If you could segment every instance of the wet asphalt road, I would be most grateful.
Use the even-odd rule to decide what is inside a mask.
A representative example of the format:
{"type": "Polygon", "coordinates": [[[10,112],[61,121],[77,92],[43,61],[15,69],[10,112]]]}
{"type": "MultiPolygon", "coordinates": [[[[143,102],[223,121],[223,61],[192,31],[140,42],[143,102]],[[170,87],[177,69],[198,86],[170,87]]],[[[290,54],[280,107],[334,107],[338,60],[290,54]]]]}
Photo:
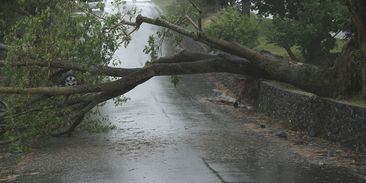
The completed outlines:
{"type": "MultiPolygon", "coordinates": [[[[245,120],[234,115],[235,110],[232,106],[218,105],[208,102],[207,98],[220,96],[213,83],[207,81],[207,75],[184,76],[176,89],[169,81],[169,77],[160,77],[154,78],[136,88],[126,95],[130,100],[122,106],[114,106],[112,102],[108,102],[102,109],[102,113],[108,115],[108,119],[118,128],[105,134],[86,134],[80,132],[68,138],[53,138],[44,147],[37,149],[25,159],[20,168],[23,174],[16,182],[30,182],[39,183],[43,182],[68,183],[90,182],[123,183],[208,183],[237,182],[250,183],[254,182],[267,183],[300,183],[341,182],[350,183],[363,182],[341,169],[319,167],[311,164],[289,150],[285,145],[277,144],[245,127],[245,120]]],[[[135,35],[129,48],[121,48],[115,55],[120,58],[124,67],[141,67],[148,58],[142,51],[149,35],[155,32],[159,28],[144,24],[135,35]]],[[[152,3],[136,3],[146,16],[157,16],[160,12],[152,3]]],[[[105,11],[111,11],[109,5],[105,11]]]]}

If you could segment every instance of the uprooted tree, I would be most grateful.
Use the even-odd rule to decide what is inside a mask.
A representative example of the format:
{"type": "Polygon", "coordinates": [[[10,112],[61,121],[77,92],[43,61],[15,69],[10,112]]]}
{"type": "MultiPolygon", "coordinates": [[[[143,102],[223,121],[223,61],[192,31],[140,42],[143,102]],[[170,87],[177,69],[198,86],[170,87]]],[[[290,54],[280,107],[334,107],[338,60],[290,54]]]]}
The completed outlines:
{"type": "MultiPolygon", "coordinates": [[[[0,87],[0,93],[8,110],[0,119],[0,138],[3,142],[24,141],[31,136],[40,136],[52,133],[57,136],[71,133],[83,120],[88,112],[100,104],[111,99],[117,98],[155,76],[160,76],[218,72],[232,73],[285,82],[307,91],[323,96],[331,97],[339,94],[340,88],[348,88],[351,81],[343,64],[351,59],[362,59],[364,81],[366,81],[365,57],[366,23],[366,10],[365,3],[361,0],[346,0],[347,6],[352,15],[352,19],[356,28],[354,39],[341,56],[337,60],[334,67],[324,68],[309,64],[296,62],[288,59],[284,60],[249,48],[234,42],[226,41],[206,34],[198,24],[188,17],[183,18],[195,27],[197,31],[192,31],[179,25],[180,21],[171,22],[164,18],[151,18],[139,15],[132,19],[134,12],[129,11],[124,14],[118,13],[112,16],[96,15],[86,8],[83,16],[75,15],[74,2],[62,1],[42,10],[35,11],[32,16],[27,15],[20,21],[5,35],[4,42],[1,46],[0,59],[1,74],[6,76],[0,87]],[[133,32],[138,30],[142,24],[152,24],[203,43],[222,52],[218,54],[196,53],[183,51],[171,56],[155,58],[143,68],[124,68],[112,67],[114,52],[121,43],[127,46],[133,32]],[[76,71],[84,82],[80,85],[68,87],[58,85],[57,75],[71,70],[76,71]],[[114,76],[115,80],[107,79],[114,76]],[[360,53],[357,57],[354,53],[360,53]]],[[[366,82],[362,86],[366,94],[366,82]]]]}

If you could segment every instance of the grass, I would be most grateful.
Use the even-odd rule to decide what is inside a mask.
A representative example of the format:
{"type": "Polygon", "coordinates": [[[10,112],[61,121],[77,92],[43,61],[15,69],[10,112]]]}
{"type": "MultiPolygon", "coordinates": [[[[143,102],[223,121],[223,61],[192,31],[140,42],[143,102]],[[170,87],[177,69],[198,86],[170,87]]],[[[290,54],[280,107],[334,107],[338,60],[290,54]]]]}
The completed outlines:
{"type": "Polygon", "coordinates": [[[331,51],[331,53],[337,53],[341,52],[343,47],[346,43],[346,41],[342,39],[336,39],[336,44],[335,49],[334,47],[331,51]]]}
{"type": "Polygon", "coordinates": [[[276,55],[283,56],[287,56],[287,53],[285,49],[276,45],[272,43],[268,43],[265,36],[262,36],[258,38],[258,41],[259,43],[257,47],[254,48],[259,51],[261,50],[265,50],[269,51],[274,54],[276,55]]]}
{"type": "MultiPolygon", "coordinates": [[[[258,43],[258,46],[254,48],[259,51],[264,50],[265,50],[269,51],[275,55],[283,56],[284,57],[288,57],[288,55],[285,49],[281,47],[280,47],[273,43],[269,43],[266,39],[265,35],[263,35],[258,38],[259,45],[258,43]]],[[[336,46],[331,50],[329,51],[332,53],[339,53],[341,52],[343,47],[346,43],[346,41],[342,39],[336,39],[336,46]]],[[[295,56],[301,60],[305,60],[304,59],[297,45],[290,48],[294,52],[295,56]]]]}
{"type": "MultiPolygon", "coordinates": [[[[283,48],[273,43],[270,43],[267,41],[265,36],[260,36],[258,39],[259,44],[254,49],[259,51],[264,50],[270,51],[272,54],[284,57],[289,57],[287,51],[283,48]]],[[[300,51],[299,50],[297,46],[293,46],[291,49],[295,55],[298,59],[303,60],[303,58],[300,51]]]]}

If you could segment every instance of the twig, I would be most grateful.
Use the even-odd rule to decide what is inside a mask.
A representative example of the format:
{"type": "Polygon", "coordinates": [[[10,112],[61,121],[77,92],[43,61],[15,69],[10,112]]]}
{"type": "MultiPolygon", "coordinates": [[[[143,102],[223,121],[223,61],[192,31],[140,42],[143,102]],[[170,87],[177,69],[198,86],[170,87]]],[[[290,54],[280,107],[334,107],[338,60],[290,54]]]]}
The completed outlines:
{"type": "Polygon", "coordinates": [[[202,11],[197,4],[196,4],[191,0],[186,0],[190,2],[193,7],[197,10],[199,14],[198,23],[198,29],[201,33],[202,31],[202,11]]]}
{"type": "Polygon", "coordinates": [[[199,7],[199,6],[195,4],[192,0],[186,0],[189,1],[196,10],[200,13],[202,13],[202,11],[199,7]]]}
{"type": "Polygon", "coordinates": [[[187,15],[184,17],[194,26],[196,30],[200,31],[200,29],[199,25],[198,25],[187,15]]]}

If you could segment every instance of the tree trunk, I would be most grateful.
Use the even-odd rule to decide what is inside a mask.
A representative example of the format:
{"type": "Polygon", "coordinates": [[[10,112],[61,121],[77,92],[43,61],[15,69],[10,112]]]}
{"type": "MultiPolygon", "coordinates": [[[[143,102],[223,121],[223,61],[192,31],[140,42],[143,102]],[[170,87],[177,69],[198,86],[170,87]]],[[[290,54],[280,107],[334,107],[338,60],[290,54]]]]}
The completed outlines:
{"type": "Polygon", "coordinates": [[[360,51],[363,55],[363,59],[361,59],[361,64],[362,84],[362,94],[361,92],[362,97],[366,100],[366,48],[366,2],[363,0],[345,0],[346,3],[349,10],[351,14],[352,18],[354,24],[357,29],[357,32],[359,36],[359,39],[360,51]]]}
{"type": "Polygon", "coordinates": [[[308,45],[305,47],[303,51],[305,59],[305,62],[311,64],[319,66],[325,66],[326,64],[325,60],[322,59],[325,58],[322,52],[322,48],[321,43],[322,39],[319,37],[320,38],[316,38],[310,41],[308,45]]]}
{"type": "Polygon", "coordinates": [[[275,80],[288,83],[305,90],[316,94],[322,96],[331,97],[335,96],[335,92],[337,88],[344,87],[345,83],[343,82],[337,82],[333,79],[337,74],[333,68],[322,68],[314,65],[302,63],[285,61],[267,55],[263,55],[256,51],[241,45],[211,37],[205,35],[201,35],[201,39],[205,42],[209,44],[218,49],[243,58],[247,59],[261,71],[263,78],[268,79],[275,80]]]}
{"type": "Polygon", "coordinates": [[[362,97],[365,101],[366,99],[366,60],[363,60],[361,65],[362,65],[361,71],[362,75],[362,97]]]}
{"type": "Polygon", "coordinates": [[[284,48],[292,60],[298,62],[299,60],[298,59],[292,51],[290,47],[284,47],[284,48]]]}
{"type": "Polygon", "coordinates": [[[361,42],[361,49],[360,47],[361,52],[363,55],[363,57],[362,57],[360,65],[361,65],[362,84],[362,90],[361,94],[362,98],[366,101],[366,42],[365,40],[362,44],[361,42]]]}

